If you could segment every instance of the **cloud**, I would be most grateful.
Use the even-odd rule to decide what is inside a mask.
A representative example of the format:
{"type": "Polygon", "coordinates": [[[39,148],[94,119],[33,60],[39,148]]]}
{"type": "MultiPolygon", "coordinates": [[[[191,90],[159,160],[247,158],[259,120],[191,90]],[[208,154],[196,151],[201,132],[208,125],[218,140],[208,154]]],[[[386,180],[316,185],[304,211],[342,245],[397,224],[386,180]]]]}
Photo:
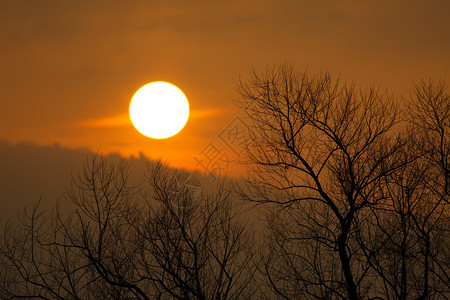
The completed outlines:
{"type": "MultiPolygon", "coordinates": [[[[123,127],[131,125],[131,121],[129,118],[128,114],[119,115],[110,117],[90,119],[72,123],[72,127],[79,128],[104,128],[123,127]]],[[[199,109],[191,110],[189,118],[196,119],[202,119],[219,115],[224,113],[230,110],[229,108],[213,108],[209,109],[199,109]]]]}
{"type": "MultiPolygon", "coordinates": [[[[78,179],[78,174],[82,174],[84,167],[96,156],[102,156],[112,163],[122,159],[130,169],[130,175],[129,182],[131,186],[136,186],[142,182],[142,177],[148,170],[148,166],[156,162],[142,152],[135,156],[124,157],[116,153],[104,154],[100,151],[95,153],[87,149],[70,149],[56,144],[49,146],[45,146],[29,143],[13,144],[0,140],[0,221],[11,218],[16,219],[18,214],[24,207],[31,209],[40,199],[40,210],[51,210],[58,199],[62,210],[72,205],[66,199],[66,192],[72,181],[78,179]]],[[[212,184],[210,175],[204,175],[194,170],[193,174],[205,185],[212,184]]],[[[166,166],[168,170],[175,171],[173,167],[166,166]]]]}
{"type": "Polygon", "coordinates": [[[100,118],[85,120],[73,123],[73,127],[82,128],[100,128],[123,127],[128,126],[132,123],[131,122],[127,114],[115,116],[112,117],[100,118]]]}
{"type": "Polygon", "coordinates": [[[215,116],[220,115],[226,112],[232,110],[229,108],[213,108],[209,109],[201,109],[191,110],[190,113],[190,118],[195,119],[201,119],[215,116]]]}

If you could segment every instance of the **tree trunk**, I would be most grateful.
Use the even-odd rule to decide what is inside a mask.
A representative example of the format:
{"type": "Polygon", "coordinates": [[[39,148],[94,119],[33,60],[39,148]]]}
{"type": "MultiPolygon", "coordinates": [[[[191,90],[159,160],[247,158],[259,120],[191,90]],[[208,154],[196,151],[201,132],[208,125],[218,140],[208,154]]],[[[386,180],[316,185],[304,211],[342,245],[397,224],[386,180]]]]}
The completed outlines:
{"type": "Polygon", "coordinates": [[[359,299],[355,283],[353,277],[350,262],[350,260],[346,251],[346,247],[347,241],[348,230],[344,230],[338,238],[337,243],[338,241],[338,250],[342,268],[345,278],[348,296],[348,300],[355,300],[359,299]]]}

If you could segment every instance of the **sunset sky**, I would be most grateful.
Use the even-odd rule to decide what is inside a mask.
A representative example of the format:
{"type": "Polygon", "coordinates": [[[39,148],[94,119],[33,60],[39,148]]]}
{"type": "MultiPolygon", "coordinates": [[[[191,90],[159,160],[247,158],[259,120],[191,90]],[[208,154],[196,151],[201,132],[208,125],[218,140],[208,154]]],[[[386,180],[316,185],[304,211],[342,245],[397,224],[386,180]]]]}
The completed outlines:
{"type": "Polygon", "coordinates": [[[72,149],[84,148],[105,153],[115,152],[127,157],[142,154],[151,159],[162,159],[177,167],[201,169],[197,160],[210,144],[230,155],[240,152],[224,142],[224,131],[235,125],[241,113],[232,102],[237,98],[236,81],[247,76],[252,68],[259,70],[288,61],[298,69],[313,72],[326,70],[346,80],[388,88],[397,97],[408,95],[413,82],[425,78],[450,79],[450,0],[415,1],[269,1],[255,0],[233,1],[60,1],[2,0],[0,4],[1,27],[0,67],[1,81],[0,140],[13,145],[22,142],[45,146],[56,144],[72,149]],[[167,140],[153,140],[143,136],[134,129],[128,117],[129,101],[138,88],[151,81],[168,81],[181,88],[190,101],[191,115],[186,127],[177,135],[167,140]]]}

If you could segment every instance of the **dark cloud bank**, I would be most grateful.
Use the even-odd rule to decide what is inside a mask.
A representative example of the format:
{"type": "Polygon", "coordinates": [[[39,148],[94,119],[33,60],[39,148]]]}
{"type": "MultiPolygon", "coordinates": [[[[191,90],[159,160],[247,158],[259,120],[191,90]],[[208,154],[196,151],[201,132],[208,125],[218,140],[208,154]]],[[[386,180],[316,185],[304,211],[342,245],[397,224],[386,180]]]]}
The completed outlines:
{"type": "MultiPolygon", "coordinates": [[[[51,207],[55,202],[59,200],[64,204],[64,197],[66,189],[70,184],[73,177],[78,175],[86,163],[94,157],[95,153],[85,149],[72,150],[72,149],[63,148],[57,144],[50,146],[40,146],[33,144],[22,143],[14,145],[0,140],[0,219],[7,218],[16,218],[19,211],[26,207],[30,208],[40,200],[43,208],[51,207]]],[[[140,157],[133,157],[126,159],[130,166],[132,173],[132,180],[136,180],[141,177],[149,161],[145,156],[141,155],[140,157]]],[[[115,154],[111,154],[106,157],[109,160],[118,160],[123,158],[115,154]]]]}

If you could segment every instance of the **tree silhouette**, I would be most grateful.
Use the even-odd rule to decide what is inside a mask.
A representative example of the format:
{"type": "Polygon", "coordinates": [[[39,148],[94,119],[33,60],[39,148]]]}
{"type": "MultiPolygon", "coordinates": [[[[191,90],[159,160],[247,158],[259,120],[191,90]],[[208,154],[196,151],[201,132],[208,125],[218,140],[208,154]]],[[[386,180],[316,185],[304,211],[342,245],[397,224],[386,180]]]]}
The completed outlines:
{"type": "Polygon", "coordinates": [[[386,297],[397,299],[428,299],[448,296],[449,286],[449,259],[448,244],[449,240],[448,187],[448,165],[450,110],[444,82],[435,84],[431,81],[415,84],[413,96],[406,100],[405,116],[411,133],[409,146],[405,155],[415,159],[406,166],[385,177],[380,186],[387,198],[386,202],[372,209],[373,215],[369,222],[376,227],[366,230],[372,234],[361,232],[361,245],[370,263],[379,277],[377,286],[383,288],[377,294],[384,293],[386,297]]]}
{"type": "Polygon", "coordinates": [[[448,203],[450,181],[450,101],[445,82],[442,81],[435,83],[431,80],[427,81],[423,80],[415,85],[411,99],[407,100],[408,112],[408,119],[415,134],[416,148],[420,149],[432,168],[433,181],[434,189],[443,196],[448,203]]]}
{"type": "MultiPolygon", "coordinates": [[[[359,299],[363,297],[372,297],[377,276],[383,277],[373,263],[372,255],[381,254],[366,251],[364,244],[372,234],[371,230],[380,230],[382,227],[370,226],[377,215],[372,212],[393,201],[393,195],[386,192],[388,178],[395,178],[422,155],[408,150],[414,144],[409,134],[401,130],[401,117],[391,95],[374,88],[364,89],[332,79],[328,73],[313,76],[295,71],[291,66],[285,65],[260,75],[254,72],[250,78],[239,83],[240,100],[237,104],[246,111],[253,131],[253,137],[245,145],[248,153],[247,160],[253,171],[250,181],[254,188],[243,195],[249,200],[268,205],[271,209],[269,218],[272,249],[265,267],[265,273],[274,292],[286,298],[296,298],[302,296],[331,299],[359,299]]],[[[422,228],[430,220],[425,215],[426,221],[416,219],[415,229],[422,228]]],[[[424,106],[417,105],[417,113],[426,112],[424,106]]],[[[442,129],[436,128],[437,136],[442,138],[442,129]]],[[[421,213],[428,216],[429,209],[421,208],[421,213]]],[[[418,235],[428,235],[428,230],[418,235]]],[[[426,153],[435,153],[439,151],[431,150],[426,153]]],[[[448,147],[443,151],[448,155],[448,147]]],[[[437,155],[439,163],[443,160],[437,155]]]]}
{"type": "Polygon", "coordinates": [[[0,296],[4,299],[21,298],[66,299],[110,298],[119,299],[235,299],[248,296],[253,291],[252,278],[255,269],[251,254],[253,244],[229,189],[222,185],[208,191],[206,187],[192,191],[192,186],[185,184],[180,185],[174,178],[187,182],[189,178],[187,173],[171,171],[159,164],[149,167],[146,179],[149,188],[131,186],[128,181],[127,167],[122,164],[114,164],[97,157],[84,170],[68,191],[68,196],[74,206],[72,212],[66,215],[57,208],[50,218],[45,218],[36,207],[22,218],[20,227],[9,223],[2,237],[1,251],[0,296]]]}
{"type": "Polygon", "coordinates": [[[374,293],[395,299],[430,299],[432,295],[439,299],[449,290],[448,279],[448,217],[447,206],[440,196],[436,196],[430,185],[429,167],[423,159],[418,159],[407,167],[387,177],[382,183],[382,187],[387,196],[387,201],[382,205],[373,208],[370,220],[363,231],[358,235],[361,247],[365,254],[368,262],[377,274],[376,283],[374,287],[374,293]],[[375,287],[380,287],[379,291],[375,287]]]}
{"type": "Polygon", "coordinates": [[[249,114],[245,122],[253,132],[244,143],[245,160],[251,172],[247,182],[241,182],[239,194],[228,179],[206,184],[192,173],[170,169],[159,163],[150,163],[141,183],[133,184],[129,178],[129,167],[123,162],[114,163],[96,155],[67,190],[68,205],[56,206],[51,213],[41,212],[39,204],[20,215],[19,222],[7,222],[0,236],[0,299],[30,298],[49,299],[279,299],[448,299],[450,294],[449,134],[450,120],[450,104],[445,82],[422,81],[415,85],[410,97],[401,102],[375,88],[363,88],[334,79],[327,72],[312,76],[295,70],[288,64],[259,74],[253,72],[249,78],[239,83],[240,99],[237,104],[249,114]],[[246,200],[258,204],[265,218],[263,227],[254,226],[239,200],[246,200]]]}

